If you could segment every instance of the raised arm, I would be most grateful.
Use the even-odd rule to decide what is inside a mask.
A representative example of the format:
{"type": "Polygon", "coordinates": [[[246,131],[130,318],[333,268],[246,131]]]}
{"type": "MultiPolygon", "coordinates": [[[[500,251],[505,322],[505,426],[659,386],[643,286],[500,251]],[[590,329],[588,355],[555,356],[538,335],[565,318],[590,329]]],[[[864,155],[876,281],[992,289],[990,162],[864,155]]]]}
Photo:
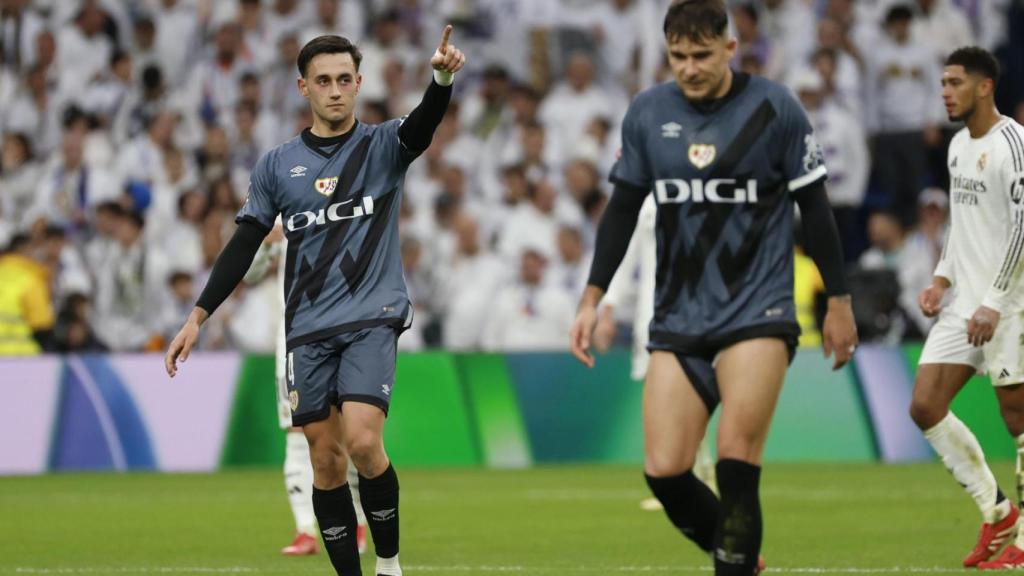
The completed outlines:
{"type": "Polygon", "coordinates": [[[432,80],[426,91],[420,104],[415,107],[405,119],[399,129],[399,138],[402,144],[407,150],[417,153],[424,151],[429,147],[434,133],[444,116],[451,98],[454,74],[465,65],[466,58],[462,51],[448,42],[453,28],[449,24],[443,32],[441,41],[430,62],[434,71],[432,80]]]}

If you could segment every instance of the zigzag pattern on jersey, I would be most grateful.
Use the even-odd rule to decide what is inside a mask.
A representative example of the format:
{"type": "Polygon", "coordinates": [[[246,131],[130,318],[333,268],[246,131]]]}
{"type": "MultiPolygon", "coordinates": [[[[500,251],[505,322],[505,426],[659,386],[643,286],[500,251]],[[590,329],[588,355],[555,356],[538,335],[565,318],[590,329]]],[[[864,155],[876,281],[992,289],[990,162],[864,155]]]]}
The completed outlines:
{"type": "MultiPolygon", "coordinates": [[[[685,284],[690,297],[694,297],[709,257],[729,218],[736,210],[734,206],[725,204],[702,203],[692,205],[688,214],[707,213],[696,235],[694,244],[688,250],[681,242],[673,258],[671,241],[679,232],[680,210],[658,210],[658,217],[663,225],[657,227],[659,243],[667,252],[658,262],[656,285],[660,287],[656,317],[663,318],[674,308],[685,284]]],[[[752,219],[741,244],[735,252],[727,245],[720,250],[717,260],[722,279],[731,297],[735,296],[742,286],[742,281],[753,259],[769,218],[784,195],[770,194],[761,197],[753,209],[752,219]]],[[[778,115],[770,101],[765,100],[752,114],[725,152],[714,164],[706,179],[730,177],[742,181],[750,178],[751,174],[734,174],[735,170],[767,127],[778,115]]]]}
{"type": "MultiPolygon", "coordinates": [[[[301,303],[301,299],[304,294],[312,304],[316,302],[321,294],[330,270],[331,265],[341,248],[355,219],[346,219],[320,227],[312,227],[297,234],[292,234],[289,240],[286,262],[285,294],[287,294],[286,317],[286,330],[290,332],[293,320],[301,303]],[[326,236],[313,264],[299,257],[301,246],[305,241],[325,232],[326,236]]],[[[339,176],[337,187],[325,205],[329,206],[339,202],[348,201],[360,196],[363,190],[353,191],[353,185],[367,157],[371,140],[369,136],[364,136],[354,147],[339,176]]],[[[350,282],[349,289],[354,292],[355,288],[350,282]]],[[[360,254],[359,263],[363,260],[365,254],[360,254]]],[[[363,253],[369,252],[368,247],[364,246],[363,253]]],[[[342,271],[346,269],[343,258],[342,271]]]]}

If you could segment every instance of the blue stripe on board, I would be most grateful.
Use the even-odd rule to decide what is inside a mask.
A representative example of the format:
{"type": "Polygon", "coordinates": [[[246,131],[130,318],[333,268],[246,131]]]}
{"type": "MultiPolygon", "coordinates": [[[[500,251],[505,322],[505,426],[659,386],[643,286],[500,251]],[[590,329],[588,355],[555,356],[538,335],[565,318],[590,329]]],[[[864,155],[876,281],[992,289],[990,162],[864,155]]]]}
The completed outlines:
{"type": "Polygon", "coordinates": [[[107,355],[89,355],[80,357],[100,391],[113,419],[128,468],[149,470],[156,469],[157,465],[149,433],[138,407],[119,374],[111,366],[107,355]]]}

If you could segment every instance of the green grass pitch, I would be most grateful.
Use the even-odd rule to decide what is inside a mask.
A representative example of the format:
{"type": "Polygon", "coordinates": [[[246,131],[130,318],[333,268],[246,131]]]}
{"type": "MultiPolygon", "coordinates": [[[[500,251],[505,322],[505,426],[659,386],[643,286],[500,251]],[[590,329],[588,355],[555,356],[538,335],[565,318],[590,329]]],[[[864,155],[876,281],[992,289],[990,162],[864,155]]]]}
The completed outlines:
{"type": "MultiPolygon", "coordinates": [[[[333,573],[324,554],[309,558],[282,558],[277,552],[292,536],[292,523],[278,470],[245,470],[206,475],[106,474],[72,474],[0,479],[0,574],[208,574],[329,575],[333,573]]],[[[709,561],[672,528],[661,512],[642,512],[638,502],[648,494],[638,468],[566,466],[519,471],[451,470],[399,470],[402,487],[402,559],[406,574],[471,576],[500,574],[579,575],[632,574],[711,574],[709,561]]],[[[973,544],[980,519],[973,503],[939,464],[896,466],[853,464],[771,464],[765,469],[762,492],[766,521],[764,551],[771,574],[961,574],[960,560],[973,544]]],[[[1012,491],[1012,464],[1001,461],[993,467],[1005,491],[1012,491]]],[[[364,574],[373,575],[372,551],[364,559],[364,574]]]]}

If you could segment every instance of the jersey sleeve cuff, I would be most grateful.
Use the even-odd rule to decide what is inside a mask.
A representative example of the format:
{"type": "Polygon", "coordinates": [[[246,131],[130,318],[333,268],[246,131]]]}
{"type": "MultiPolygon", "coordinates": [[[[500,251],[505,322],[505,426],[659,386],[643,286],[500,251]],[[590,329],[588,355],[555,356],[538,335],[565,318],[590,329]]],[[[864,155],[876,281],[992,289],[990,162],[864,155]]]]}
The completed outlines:
{"type": "Polygon", "coordinates": [[[951,286],[955,284],[953,272],[951,265],[947,261],[940,260],[933,273],[933,277],[940,277],[944,278],[949,282],[951,286]]]}
{"type": "Polygon", "coordinates": [[[645,186],[645,185],[635,183],[613,175],[609,177],[609,181],[615,185],[623,188],[627,190],[644,194],[648,193],[652,187],[649,185],[645,186]]]}
{"type": "Polygon", "coordinates": [[[1006,297],[1002,295],[990,294],[985,296],[981,303],[982,306],[998,311],[1001,315],[1004,311],[1006,297]]]}
{"type": "Polygon", "coordinates": [[[823,165],[819,165],[818,167],[804,175],[792,180],[788,182],[788,190],[792,193],[823,180],[827,175],[827,168],[823,165]]]}
{"type": "Polygon", "coordinates": [[[265,235],[270,233],[272,230],[272,226],[269,226],[253,216],[249,215],[244,215],[240,216],[237,216],[235,220],[236,224],[240,225],[243,223],[248,223],[253,225],[260,229],[265,235]]]}
{"type": "Polygon", "coordinates": [[[439,85],[443,87],[447,87],[453,85],[455,73],[434,69],[433,72],[433,78],[435,82],[439,85]]]}

